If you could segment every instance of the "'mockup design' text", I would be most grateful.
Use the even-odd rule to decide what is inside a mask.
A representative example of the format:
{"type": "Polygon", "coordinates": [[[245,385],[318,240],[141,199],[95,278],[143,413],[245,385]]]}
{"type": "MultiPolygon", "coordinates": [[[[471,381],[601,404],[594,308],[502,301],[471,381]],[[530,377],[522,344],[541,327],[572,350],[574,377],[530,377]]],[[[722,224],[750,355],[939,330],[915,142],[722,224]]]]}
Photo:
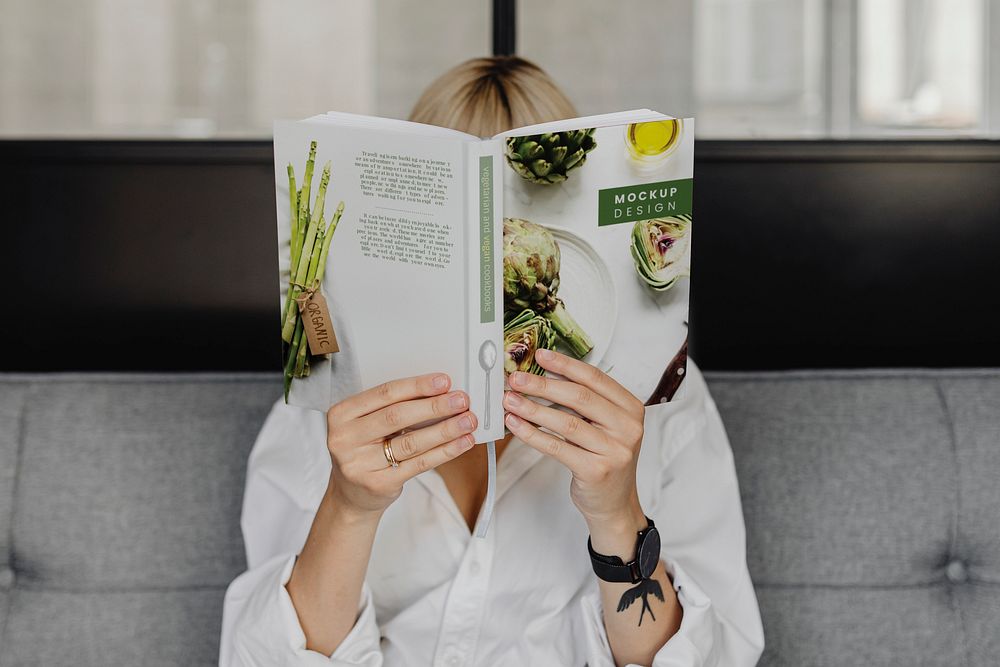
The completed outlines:
{"type": "Polygon", "coordinates": [[[600,190],[598,194],[598,225],[602,226],[651,219],[668,215],[691,214],[693,183],[692,179],[678,180],[652,183],[600,190]]]}

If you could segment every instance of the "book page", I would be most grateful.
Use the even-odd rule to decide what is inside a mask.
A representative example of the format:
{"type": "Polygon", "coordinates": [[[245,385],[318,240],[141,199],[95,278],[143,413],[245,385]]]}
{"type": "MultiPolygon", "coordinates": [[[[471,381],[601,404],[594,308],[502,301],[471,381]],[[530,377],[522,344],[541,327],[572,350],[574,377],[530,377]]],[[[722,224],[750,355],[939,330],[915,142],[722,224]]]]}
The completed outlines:
{"type": "Polygon", "coordinates": [[[673,119],[669,116],[649,109],[636,109],[553,121],[515,128],[495,135],[493,139],[499,139],[551,132],[558,132],[583,128],[599,128],[651,121],[673,119]]]}
{"type": "MultiPolygon", "coordinates": [[[[555,348],[601,368],[647,404],[667,402],[679,391],[685,374],[692,218],[694,119],[675,119],[645,110],[618,117],[619,124],[600,126],[578,124],[595,118],[538,126],[551,134],[506,133],[504,170],[505,270],[516,272],[525,252],[510,254],[511,238],[528,238],[527,251],[558,257],[555,267],[541,271],[538,290],[519,284],[505,294],[507,366],[532,371],[523,351],[510,347],[518,341],[551,340],[555,348]],[[526,321],[533,338],[517,338],[526,321]]],[[[596,118],[606,122],[615,115],[596,118]]]]}
{"type": "MultiPolygon", "coordinates": [[[[342,202],[342,212],[330,239],[320,287],[328,303],[339,352],[321,355],[308,354],[308,369],[290,379],[288,403],[321,410],[361,390],[392,379],[432,372],[448,372],[456,389],[466,389],[468,373],[465,345],[466,299],[464,141],[459,138],[433,138],[312,120],[276,124],[274,141],[281,301],[284,316],[290,292],[300,295],[310,284],[291,285],[293,217],[287,166],[293,165],[297,190],[305,187],[305,170],[311,142],[317,142],[310,192],[309,207],[315,214],[324,165],[330,165],[323,215],[326,229],[342,202]]],[[[283,362],[287,362],[290,342],[283,342],[283,362]]],[[[295,267],[298,276],[304,264],[300,255],[295,267]]]]}

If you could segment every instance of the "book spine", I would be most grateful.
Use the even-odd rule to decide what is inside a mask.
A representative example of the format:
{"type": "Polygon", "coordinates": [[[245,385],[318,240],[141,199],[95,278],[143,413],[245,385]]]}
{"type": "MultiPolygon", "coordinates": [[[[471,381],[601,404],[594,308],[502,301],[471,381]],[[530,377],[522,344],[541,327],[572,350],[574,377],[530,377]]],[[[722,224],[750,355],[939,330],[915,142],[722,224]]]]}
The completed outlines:
{"type": "Polygon", "coordinates": [[[480,422],[475,435],[477,443],[500,439],[504,435],[502,400],[504,381],[503,365],[502,230],[502,157],[499,140],[468,144],[467,224],[466,229],[467,302],[466,306],[468,371],[467,383],[473,411],[480,422]]]}

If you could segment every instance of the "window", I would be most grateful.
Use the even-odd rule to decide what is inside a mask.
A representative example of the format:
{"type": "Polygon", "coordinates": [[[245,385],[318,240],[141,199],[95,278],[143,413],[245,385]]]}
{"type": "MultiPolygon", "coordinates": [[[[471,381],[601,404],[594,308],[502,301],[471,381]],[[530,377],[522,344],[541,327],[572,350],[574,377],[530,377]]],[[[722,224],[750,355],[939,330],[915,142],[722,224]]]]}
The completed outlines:
{"type": "Polygon", "coordinates": [[[871,132],[927,128],[975,132],[985,129],[984,102],[983,98],[985,61],[984,40],[985,14],[982,0],[863,0],[858,4],[857,95],[856,115],[859,131],[871,132]]]}
{"type": "Polygon", "coordinates": [[[824,30],[823,0],[699,0],[696,6],[694,69],[697,125],[700,136],[764,136],[811,137],[824,135],[826,127],[824,104],[824,30]]]}
{"type": "MultiPolygon", "coordinates": [[[[621,0],[550,0],[539,4],[521,0],[516,21],[518,52],[546,67],[584,114],[648,106],[678,115],[697,115],[699,136],[706,138],[787,138],[1000,135],[1000,37],[990,40],[991,31],[1000,33],[1000,0],[621,0]]],[[[0,0],[0,137],[268,137],[274,118],[298,118],[332,109],[404,118],[425,85],[462,59],[490,53],[491,0],[99,0],[0,0]]]]}
{"type": "Polygon", "coordinates": [[[988,22],[990,4],[1000,16],[1000,0],[700,0],[695,5],[695,95],[701,137],[795,137],[988,136],[1000,130],[1000,109],[990,109],[989,96],[1000,99],[1000,79],[988,80],[987,71],[1000,71],[1000,48],[990,46],[988,22]]]}
{"type": "Polygon", "coordinates": [[[143,137],[268,137],[274,118],[299,118],[330,110],[405,116],[422,87],[445,68],[465,58],[488,52],[488,7],[458,11],[457,2],[441,17],[405,0],[115,0],[0,0],[0,136],[143,137]]]}

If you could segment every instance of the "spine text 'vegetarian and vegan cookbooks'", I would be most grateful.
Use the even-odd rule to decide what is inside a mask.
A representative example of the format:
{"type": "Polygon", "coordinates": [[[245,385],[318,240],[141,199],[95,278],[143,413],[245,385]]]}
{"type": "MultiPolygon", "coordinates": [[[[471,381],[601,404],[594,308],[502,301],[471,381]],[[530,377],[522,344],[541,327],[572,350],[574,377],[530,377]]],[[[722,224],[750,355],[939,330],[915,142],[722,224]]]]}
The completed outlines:
{"type": "Polygon", "coordinates": [[[422,124],[332,112],[299,122],[276,122],[274,141],[280,281],[280,326],[286,402],[323,411],[346,396],[390,379],[437,371],[450,374],[454,388],[466,391],[479,421],[477,443],[504,437],[502,398],[505,375],[514,370],[543,373],[533,359],[536,348],[556,349],[600,367],[649,405],[671,400],[685,374],[692,218],[693,120],[672,118],[647,109],[523,127],[489,139],[422,124]]]}

